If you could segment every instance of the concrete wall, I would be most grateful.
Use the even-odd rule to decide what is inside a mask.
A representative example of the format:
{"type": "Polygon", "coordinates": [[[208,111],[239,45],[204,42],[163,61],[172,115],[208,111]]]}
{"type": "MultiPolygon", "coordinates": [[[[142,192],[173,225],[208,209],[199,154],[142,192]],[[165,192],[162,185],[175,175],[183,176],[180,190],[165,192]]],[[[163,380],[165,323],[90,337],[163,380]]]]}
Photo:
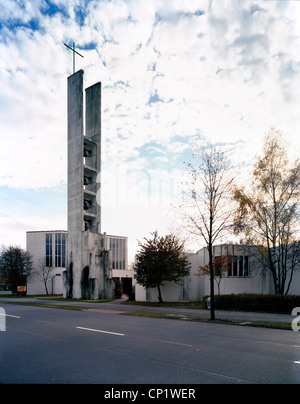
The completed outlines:
{"type": "MultiPolygon", "coordinates": [[[[113,278],[133,278],[133,271],[125,270],[113,270],[111,264],[109,245],[109,238],[118,238],[115,236],[107,236],[87,231],[83,232],[82,243],[82,254],[81,252],[82,262],[86,264],[82,269],[80,276],[80,289],[81,297],[86,298],[110,298],[114,297],[115,282],[113,278]]],[[[52,262],[54,267],[55,263],[55,235],[64,233],[67,239],[68,235],[66,231],[39,231],[35,232],[26,232],[27,249],[33,257],[34,270],[38,270],[40,258],[45,258],[46,248],[46,234],[52,234],[52,262]]],[[[66,282],[67,268],[53,267],[52,276],[47,285],[49,294],[62,294],[66,297],[67,286],[63,284],[66,282]]],[[[39,279],[33,278],[27,285],[27,290],[28,294],[46,294],[45,286],[39,279]]],[[[127,250],[126,252],[126,260],[127,258],[127,250]]]]}
{"type": "Polygon", "coordinates": [[[140,285],[136,283],[135,286],[135,300],[138,301],[145,302],[143,301],[148,301],[147,298],[147,289],[140,285]]]}
{"type": "Polygon", "coordinates": [[[83,129],[84,125],[83,104],[83,71],[81,70],[68,77],[68,172],[68,257],[67,262],[69,276],[64,279],[69,286],[69,292],[76,298],[81,298],[81,288],[80,288],[82,265],[81,257],[83,222],[83,129]]]}
{"type": "Polygon", "coordinates": [[[101,233],[101,197],[100,193],[101,191],[100,187],[101,158],[101,83],[99,82],[85,90],[86,96],[86,119],[85,136],[90,139],[90,141],[94,143],[94,146],[91,151],[91,156],[87,160],[90,160],[90,164],[87,161],[87,165],[92,165],[92,166],[96,171],[97,179],[94,190],[96,194],[93,198],[93,204],[95,208],[96,220],[96,225],[95,232],[101,233]]]}
{"type": "Polygon", "coordinates": [[[100,297],[111,297],[113,292],[113,281],[106,276],[108,268],[108,253],[105,248],[100,230],[101,213],[99,204],[100,200],[99,195],[97,201],[97,195],[100,191],[99,175],[101,167],[101,83],[97,83],[85,90],[86,113],[84,125],[83,71],[81,70],[68,77],[68,252],[69,250],[67,269],[64,275],[65,297],[96,299],[100,297]],[[87,177],[89,181],[85,185],[87,177]]]}
{"type": "MultiPolygon", "coordinates": [[[[56,271],[54,272],[54,276],[51,277],[47,283],[47,287],[49,295],[50,294],[61,295],[63,292],[63,281],[62,272],[63,272],[61,268],[56,268],[56,271]]],[[[41,281],[37,280],[32,280],[27,283],[27,295],[46,295],[46,290],[44,285],[41,281]]]]}
{"type": "MultiPolygon", "coordinates": [[[[112,279],[109,279],[109,252],[104,249],[104,237],[100,234],[87,231],[83,233],[82,258],[82,263],[86,263],[83,268],[89,268],[89,279],[90,285],[89,296],[83,296],[83,297],[92,299],[105,298],[112,298],[113,296],[114,283],[112,279]]],[[[83,293],[83,284],[82,286],[83,279],[81,273],[81,281],[80,285],[81,291],[81,296],[83,293]]]]}
{"type": "MultiPolygon", "coordinates": [[[[45,256],[45,232],[26,232],[26,250],[32,255],[33,259],[33,267],[35,271],[38,270],[39,260],[45,256]]],[[[35,279],[32,279],[27,281],[27,294],[42,294],[46,293],[45,291],[45,287],[42,282],[35,279]]]]}
{"type": "MultiPolygon", "coordinates": [[[[180,286],[173,282],[164,282],[164,284],[161,288],[161,292],[163,301],[167,302],[176,301],[197,301],[202,299],[204,287],[204,281],[203,277],[199,277],[195,275],[198,271],[199,266],[202,261],[202,257],[195,253],[184,253],[184,255],[188,257],[188,259],[191,264],[190,275],[187,277],[183,277],[180,286]]],[[[135,284],[135,297],[136,301],[158,301],[158,292],[157,288],[152,288],[144,289],[140,284],[135,284]]]]}
{"type": "Polygon", "coordinates": [[[300,268],[298,268],[298,270],[294,272],[293,276],[293,280],[291,284],[291,286],[289,292],[290,295],[300,295],[300,268]]]}
{"type": "Polygon", "coordinates": [[[85,133],[85,141],[90,143],[91,148],[90,149],[91,155],[85,159],[85,165],[95,170],[96,178],[94,191],[88,195],[94,208],[93,213],[97,216],[93,219],[95,222],[94,227],[90,231],[97,233],[101,233],[101,205],[100,207],[101,200],[100,191],[101,153],[101,83],[99,82],[85,89],[86,101],[85,133]],[[95,191],[96,195],[93,195],[95,191]]]}
{"type": "MultiPolygon", "coordinates": [[[[229,254],[236,256],[249,256],[249,276],[244,277],[240,276],[224,276],[220,283],[220,294],[233,294],[243,293],[266,294],[274,294],[273,282],[270,273],[262,273],[258,271],[257,264],[253,256],[254,252],[240,245],[225,244],[214,247],[214,256],[229,254]]],[[[185,254],[188,258],[191,265],[190,275],[183,278],[182,286],[179,286],[172,282],[166,282],[161,289],[162,297],[164,301],[182,301],[186,300],[195,301],[201,301],[203,296],[210,295],[210,280],[208,275],[195,276],[200,266],[208,265],[208,252],[206,248],[202,248],[198,253],[185,254]]],[[[146,290],[140,285],[136,284],[135,289],[136,301],[158,301],[158,293],[156,288],[150,288],[146,290]]],[[[293,294],[300,295],[300,268],[294,272],[293,280],[290,289],[289,294],[293,294]]],[[[216,280],[214,285],[215,295],[219,292],[216,280]]]]}
{"type": "MultiPolygon", "coordinates": [[[[38,231],[34,232],[26,232],[26,250],[32,255],[33,259],[33,270],[39,272],[40,260],[45,258],[45,251],[46,233],[50,233],[53,234],[52,254],[52,258],[53,264],[55,261],[55,239],[54,235],[57,233],[61,233],[62,231],[38,231]]],[[[48,293],[51,294],[62,294],[63,290],[63,279],[62,274],[65,268],[59,267],[53,267],[51,275],[47,283],[48,293]]],[[[27,295],[40,294],[46,294],[45,284],[36,276],[35,276],[27,281],[27,295]]]]}
{"type": "MultiPolygon", "coordinates": [[[[221,280],[220,285],[220,294],[237,294],[241,293],[266,294],[274,294],[273,289],[269,277],[264,280],[258,276],[254,275],[246,278],[232,277],[231,278],[225,277],[221,280]]],[[[202,294],[203,296],[210,295],[210,281],[209,276],[203,276],[204,280],[204,286],[202,294]]],[[[216,280],[214,286],[215,295],[219,294],[218,293],[218,286],[216,280]]]]}
{"type": "MultiPolygon", "coordinates": [[[[61,271],[56,273],[49,286],[50,290],[59,290],[59,284],[63,285],[63,296],[69,298],[81,298],[92,299],[113,297],[114,281],[111,273],[109,248],[107,248],[106,235],[101,235],[100,177],[101,167],[101,82],[97,83],[85,89],[85,99],[83,89],[83,69],[68,77],[67,115],[68,119],[68,227],[66,267],[61,276],[61,271]],[[60,283],[58,277],[62,277],[62,281],[60,283]],[[84,115],[84,100],[85,102],[85,118],[84,115]]],[[[36,260],[45,254],[45,232],[40,232],[44,235],[29,235],[28,239],[29,247],[36,260]]],[[[124,273],[127,268],[127,238],[122,237],[126,244],[126,254],[123,274],[126,278],[130,273],[124,273]]],[[[38,286],[31,285],[30,290],[37,292],[38,286]]],[[[112,238],[118,237],[108,236],[112,238]]]]}

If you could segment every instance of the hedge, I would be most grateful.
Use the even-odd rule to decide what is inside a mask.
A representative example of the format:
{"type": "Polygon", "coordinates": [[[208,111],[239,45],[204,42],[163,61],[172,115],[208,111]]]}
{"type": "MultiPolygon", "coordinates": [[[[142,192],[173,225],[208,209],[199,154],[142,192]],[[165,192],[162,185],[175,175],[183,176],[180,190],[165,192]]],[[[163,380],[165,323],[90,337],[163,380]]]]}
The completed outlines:
{"type": "MultiPolygon", "coordinates": [[[[215,295],[215,309],[228,310],[246,311],[255,312],[263,312],[283,314],[291,314],[292,310],[296,307],[300,307],[300,296],[289,295],[285,296],[281,295],[273,295],[251,294],[232,294],[228,295],[215,295]]],[[[208,296],[206,296],[202,299],[206,302],[208,296]]]]}

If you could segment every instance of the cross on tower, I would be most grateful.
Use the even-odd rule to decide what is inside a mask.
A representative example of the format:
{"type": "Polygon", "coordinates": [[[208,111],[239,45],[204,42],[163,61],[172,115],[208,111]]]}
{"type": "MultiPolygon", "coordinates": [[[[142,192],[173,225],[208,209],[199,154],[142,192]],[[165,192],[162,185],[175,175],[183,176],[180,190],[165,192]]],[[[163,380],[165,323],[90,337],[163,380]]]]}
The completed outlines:
{"type": "Polygon", "coordinates": [[[75,44],[73,41],[73,48],[72,48],[66,44],[64,42],[64,45],[72,51],[73,51],[73,73],[75,73],[75,53],[82,57],[83,59],[84,57],[84,56],[80,54],[80,53],[75,50],[75,44]]]}

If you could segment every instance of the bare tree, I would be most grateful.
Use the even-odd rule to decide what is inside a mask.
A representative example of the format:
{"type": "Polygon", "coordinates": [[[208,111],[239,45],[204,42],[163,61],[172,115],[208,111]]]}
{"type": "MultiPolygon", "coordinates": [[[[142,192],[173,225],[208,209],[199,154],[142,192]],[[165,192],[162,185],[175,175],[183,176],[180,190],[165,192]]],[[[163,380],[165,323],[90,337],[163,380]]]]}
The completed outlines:
{"type": "Polygon", "coordinates": [[[38,266],[37,270],[35,274],[36,278],[44,284],[47,296],[48,295],[49,295],[48,291],[48,287],[47,284],[50,278],[52,277],[53,273],[53,267],[47,267],[46,264],[46,257],[41,257],[38,261],[38,266]]]}
{"type": "MultiPolygon", "coordinates": [[[[231,268],[233,257],[229,254],[225,254],[227,255],[222,255],[214,257],[213,260],[213,264],[214,278],[218,286],[218,293],[220,296],[220,285],[223,278],[223,277],[227,275],[231,268]]],[[[209,265],[203,265],[205,266],[200,266],[198,272],[194,275],[198,276],[205,275],[210,275],[210,269],[209,265]]]]}
{"type": "Polygon", "coordinates": [[[257,157],[253,168],[252,181],[249,188],[235,187],[234,196],[238,204],[235,220],[235,232],[244,236],[248,245],[257,245],[258,254],[257,259],[261,269],[268,269],[272,276],[276,294],[286,294],[290,286],[295,268],[300,263],[299,224],[300,214],[299,207],[300,185],[300,161],[289,162],[281,131],[271,128],[265,137],[262,155],[257,157]]]}
{"type": "Polygon", "coordinates": [[[214,277],[213,254],[213,246],[222,233],[230,228],[232,223],[232,218],[231,193],[233,182],[233,177],[230,171],[231,165],[225,154],[222,150],[213,147],[207,148],[202,147],[200,150],[195,150],[193,154],[193,161],[187,164],[189,179],[187,183],[187,189],[183,191],[183,202],[180,207],[183,213],[183,227],[193,236],[201,237],[204,241],[207,247],[209,255],[210,290],[211,304],[211,319],[215,320],[214,297],[214,277]]]}

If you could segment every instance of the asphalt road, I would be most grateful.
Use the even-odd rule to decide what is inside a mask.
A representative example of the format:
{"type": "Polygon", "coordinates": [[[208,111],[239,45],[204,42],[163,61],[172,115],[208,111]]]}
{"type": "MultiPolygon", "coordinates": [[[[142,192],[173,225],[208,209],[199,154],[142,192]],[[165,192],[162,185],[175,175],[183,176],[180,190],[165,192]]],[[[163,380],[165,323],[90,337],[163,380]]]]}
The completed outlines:
{"type": "MultiPolygon", "coordinates": [[[[210,311],[205,309],[193,309],[175,306],[173,307],[138,305],[133,304],[127,305],[122,304],[125,300],[116,300],[109,302],[94,303],[85,301],[61,300],[43,300],[42,298],[28,297],[23,298],[19,297],[1,297],[0,307],[3,302],[31,303],[35,303],[57,305],[65,305],[79,307],[86,307],[98,311],[111,311],[115,310],[120,312],[125,311],[141,311],[174,314],[186,316],[190,316],[210,319],[210,311]]],[[[260,321],[281,322],[290,323],[293,318],[290,314],[276,314],[272,313],[250,312],[231,311],[215,310],[216,319],[241,320],[245,322],[250,321],[260,321]]]]}
{"type": "Polygon", "coordinates": [[[5,310],[6,331],[0,332],[0,383],[55,383],[146,384],[160,384],[255,383],[287,383],[300,384],[300,332],[226,325],[129,316],[116,311],[106,312],[76,311],[6,304],[1,303],[1,308],[5,310]]]}

